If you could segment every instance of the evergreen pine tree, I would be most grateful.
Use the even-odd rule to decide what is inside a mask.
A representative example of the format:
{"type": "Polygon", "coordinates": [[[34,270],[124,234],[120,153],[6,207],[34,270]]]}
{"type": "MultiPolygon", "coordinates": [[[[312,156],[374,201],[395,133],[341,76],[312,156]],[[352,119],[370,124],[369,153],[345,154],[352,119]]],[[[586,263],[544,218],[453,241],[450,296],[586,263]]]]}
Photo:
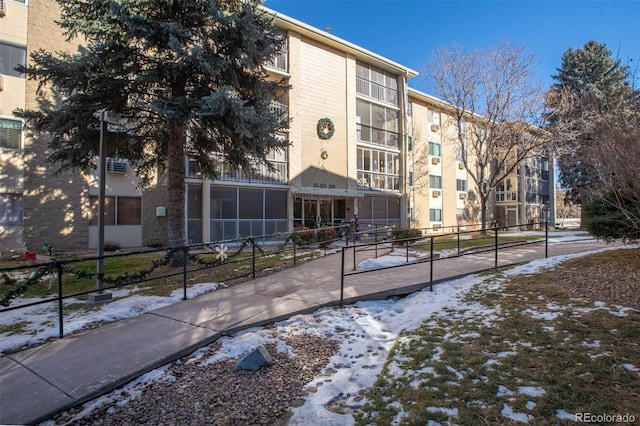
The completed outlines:
{"type": "Polygon", "coordinates": [[[166,173],[168,185],[168,244],[174,247],[185,245],[184,185],[186,153],[192,158],[205,176],[215,177],[215,168],[209,154],[220,153],[231,167],[241,167],[248,171],[266,160],[267,153],[274,149],[286,149],[286,141],[276,137],[275,133],[288,127],[286,119],[270,108],[271,101],[288,89],[284,81],[268,81],[263,65],[282,48],[284,38],[272,24],[272,18],[259,8],[259,1],[246,0],[81,0],[72,2],[57,0],[63,10],[59,24],[70,42],[76,38],[81,46],[77,54],[58,54],[42,51],[31,53],[31,66],[21,69],[29,78],[38,80],[41,90],[45,85],[62,100],[56,106],[32,111],[16,111],[38,130],[51,134],[52,154],[49,159],[59,164],[62,170],[89,171],[95,167],[100,125],[94,114],[102,109],[122,116],[122,131],[109,134],[109,154],[129,160],[143,180],[159,172],[166,173]]]}
{"type": "Polygon", "coordinates": [[[556,129],[555,133],[565,140],[557,141],[560,147],[558,161],[560,183],[568,190],[568,197],[579,202],[588,199],[589,187],[601,179],[597,170],[598,158],[592,158],[591,146],[594,142],[597,131],[596,124],[600,122],[598,117],[624,109],[631,92],[628,83],[628,68],[622,65],[620,60],[614,59],[612,53],[605,45],[595,41],[589,41],[580,49],[569,48],[564,54],[557,75],[551,76],[555,81],[548,95],[546,107],[550,127],[556,129]]]}

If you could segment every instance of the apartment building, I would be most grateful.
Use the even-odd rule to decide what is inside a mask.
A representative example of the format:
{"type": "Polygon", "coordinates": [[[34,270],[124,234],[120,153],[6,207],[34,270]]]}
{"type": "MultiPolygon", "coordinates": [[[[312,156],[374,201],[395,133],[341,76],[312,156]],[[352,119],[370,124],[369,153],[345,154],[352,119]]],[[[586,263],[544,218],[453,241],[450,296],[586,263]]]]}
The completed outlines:
{"type": "MultiPolygon", "coordinates": [[[[190,244],[281,232],[302,226],[309,227],[357,222],[360,227],[383,225],[437,229],[478,222],[479,212],[476,198],[452,137],[453,130],[444,102],[407,86],[416,71],[297,20],[274,12],[276,25],[286,36],[287,48],[265,66],[273,79],[286,78],[291,87],[288,93],[273,101],[274,110],[291,118],[290,129],[280,136],[291,142],[288,151],[272,151],[269,160],[274,169],[250,171],[232,169],[212,152],[219,173],[215,179],[205,179],[186,157],[185,233],[190,244]]],[[[56,172],[56,165],[48,163],[47,135],[30,135],[10,113],[15,107],[38,108],[40,102],[55,102],[55,95],[47,92],[35,97],[36,83],[19,76],[6,76],[3,68],[2,76],[20,96],[10,96],[17,104],[4,107],[5,91],[0,92],[2,126],[18,134],[19,144],[1,139],[0,154],[15,163],[10,179],[1,179],[0,196],[13,200],[1,210],[3,241],[11,234],[15,245],[33,250],[45,245],[69,251],[97,247],[96,205],[98,193],[98,176],[56,172]]],[[[107,160],[105,241],[124,247],[166,244],[166,179],[161,175],[143,189],[132,167],[124,160],[112,158],[107,160]]],[[[21,47],[22,58],[35,49],[75,52],[79,47],[65,42],[54,22],[60,13],[54,0],[25,3],[6,0],[7,14],[2,19],[2,46],[21,47]],[[22,38],[5,35],[5,23],[14,9],[21,11],[22,38]]],[[[519,185],[523,195],[515,200],[518,220],[535,211],[527,203],[526,187],[538,191],[536,201],[544,202],[543,176],[535,175],[536,185],[523,179],[535,179],[524,168],[519,185]]],[[[512,206],[496,200],[501,217],[510,217],[512,206]]]]}
{"type": "Polygon", "coordinates": [[[28,9],[25,0],[19,1],[5,0],[0,2],[0,252],[22,248],[23,228],[24,154],[23,121],[13,115],[15,108],[25,108],[26,84],[25,76],[13,69],[19,64],[24,64],[27,54],[27,31],[28,9]]]}

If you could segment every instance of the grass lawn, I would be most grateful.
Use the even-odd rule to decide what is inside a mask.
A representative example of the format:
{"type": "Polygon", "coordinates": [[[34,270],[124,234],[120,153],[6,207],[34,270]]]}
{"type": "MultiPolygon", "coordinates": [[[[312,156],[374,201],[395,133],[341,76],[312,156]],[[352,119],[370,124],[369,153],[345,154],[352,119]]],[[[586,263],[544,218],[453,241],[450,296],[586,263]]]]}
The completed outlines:
{"type": "MultiPolygon", "coordinates": [[[[593,298],[576,297],[563,284],[568,272],[595,264],[639,262],[640,249],[622,251],[627,258],[619,260],[617,251],[572,260],[553,270],[529,276],[504,277],[498,273],[487,277],[484,284],[473,289],[462,304],[435,315],[416,330],[401,334],[376,384],[366,395],[369,402],[357,416],[357,424],[426,424],[433,420],[437,424],[517,424],[524,421],[533,424],[573,424],[580,413],[634,415],[637,422],[640,416],[640,312],[615,305],[595,302],[593,298]]],[[[593,276],[597,283],[607,279],[593,276]]]]}

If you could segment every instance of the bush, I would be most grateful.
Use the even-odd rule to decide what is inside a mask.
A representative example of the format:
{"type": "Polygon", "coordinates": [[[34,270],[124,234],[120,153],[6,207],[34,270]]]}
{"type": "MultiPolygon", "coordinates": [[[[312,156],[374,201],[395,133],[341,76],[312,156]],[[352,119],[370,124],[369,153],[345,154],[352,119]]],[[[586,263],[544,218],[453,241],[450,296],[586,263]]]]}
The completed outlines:
{"type": "Polygon", "coordinates": [[[402,240],[412,238],[418,238],[422,236],[422,231],[418,229],[395,229],[393,232],[393,239],[396,240],[402,240]]]}
{"type": "Polygon", "coordinates": [[[295,228],[294,232],[295,234],[295,240],[296,244],[303,245],[309,244],[313,242],[315,237],[315,231],[305,226],[300,226],[295,228]]]}
{"type": "Polygon", "coordinates": [[[325,247],[329,245],[329,242],[336,238],[336,232],[334,228],[330,227],[324,227],[316,230],[316,239],[320,244],[321,247],[325,247]]]}

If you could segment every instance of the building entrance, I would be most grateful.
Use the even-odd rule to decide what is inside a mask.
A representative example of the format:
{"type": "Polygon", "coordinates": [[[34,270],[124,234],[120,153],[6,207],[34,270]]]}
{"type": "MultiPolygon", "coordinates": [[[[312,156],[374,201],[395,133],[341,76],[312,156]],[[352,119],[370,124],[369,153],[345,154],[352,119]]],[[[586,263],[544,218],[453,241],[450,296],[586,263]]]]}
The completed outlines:
{"type": "Polygon", "coordinates": [[[294,226],[304,226],[310,228],[315,228],[321,226],[337,226],[343,224],[346,219],[346,199],[336,199],[332,198],[318,199],[307,199],[298,197],[294,199],[294,226]]]}

